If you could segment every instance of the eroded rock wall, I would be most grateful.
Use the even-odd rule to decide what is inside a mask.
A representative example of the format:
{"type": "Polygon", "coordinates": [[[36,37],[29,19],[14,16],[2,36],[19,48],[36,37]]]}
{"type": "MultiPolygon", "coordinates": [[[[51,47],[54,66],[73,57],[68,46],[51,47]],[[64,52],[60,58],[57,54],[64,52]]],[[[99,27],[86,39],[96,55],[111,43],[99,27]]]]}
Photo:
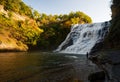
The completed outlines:
{"type": "Polygon", "coordinates": [[[115,49],[119,49],[120,51],[120,0],[114,0],[112,1],[113,5],[112,3],[111,8],[112,15],[111,18],[112,16],[111,24],[108,36],[106,37],[104,43],[104,47],[102,48],[115,49]]]}

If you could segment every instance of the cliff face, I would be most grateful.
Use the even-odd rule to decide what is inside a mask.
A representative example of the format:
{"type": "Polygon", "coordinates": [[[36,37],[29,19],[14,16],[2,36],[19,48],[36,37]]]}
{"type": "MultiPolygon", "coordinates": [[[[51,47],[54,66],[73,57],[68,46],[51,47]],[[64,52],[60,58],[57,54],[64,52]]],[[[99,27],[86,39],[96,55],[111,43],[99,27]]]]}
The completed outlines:
{"type": "MultiPolygon", "coordinates": [[[[23,42],[19,41],[13,37],[12,38],[12,33],[11,35],[12,31],[9,29],[12,28],[3,24],[5,23],[0,23],[0,51],[27,51],[28,48],[26,44],[22,43],[23,42]]],[[[6,18],[10,18],[9,17],[8,15],[9,11],[5,11],[4,8],[4,6],[2,5],[0,5],[0,15],[4,15],[6,18]]],[[[20,15],[14,15],[11,17],[15,17],[11,19],[15,20],[19,20],[24,21],[26,19],[22,17],[20,19],[20,15]],[[24,20],[22,20],[23,18],[24,20]]],[[[2,20],[1,22],[3,22],[2,20]]]]}
{"type": "Polygon", "coordinates": [[[0,5],[0,51],[27,51],[28,49],[27,43],[28,44],[36,44],[36,38],[38,38],[40,34],[40,32],[41,34],[43,30],[39,29],[37,25],[35,20],[25,15],[21,15],[15,12],[7,10],[5,10],[3,5],[0,5]]]}
{"type": "MultiPolygon", "coordinates": [[[[23,44],[22,42],[17,40],[13,37],[11,37],[11,35],[9,31],[7,31],[4,29],[5,30],[1,30],[0,33],[0,51],[27,51],[28,48],[27,45],[23,44]]],[[[9,29],[8,28],[8,30],[9,30],[9,29]]]]}
{"type": "Polygon", "coordinates": [[[111,24],[108,36],[105,38],[104,44],[104,48],[113,49],[120,49],[120,1],[118,0],[113,0],[112,3],[114,4],[111,5],[112,17],[111,24]]]}

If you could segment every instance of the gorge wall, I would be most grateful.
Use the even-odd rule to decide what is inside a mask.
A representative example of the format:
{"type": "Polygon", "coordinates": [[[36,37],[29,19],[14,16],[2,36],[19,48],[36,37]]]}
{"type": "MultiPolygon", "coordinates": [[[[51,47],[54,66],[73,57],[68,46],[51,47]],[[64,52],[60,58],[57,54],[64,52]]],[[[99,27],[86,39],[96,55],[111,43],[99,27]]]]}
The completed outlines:
{"type": "Polygon", "coordinates": [[[41,32],[42,34],[43,30],[38,27],[36,22],[35,20],[31,18],[26,15],[22,15],[16,12],[8,10],[5,10],[5,9],[4,5],[0,5],[0,52],[7,51],[27,51],[29,49],[27,44],[31,44],[31,43],[35,44],[36,42],[36,38],[38,38],[41,32]]]}
{"type": "Polygon", "coordinates": [[[108,36],[105,38],[104,43],[103,49],[118,49],[119,51],[120,47],[120,0],[112,0],[111,10],[112,14],[111,18],[112,16],[111,24],[108,36]]]}

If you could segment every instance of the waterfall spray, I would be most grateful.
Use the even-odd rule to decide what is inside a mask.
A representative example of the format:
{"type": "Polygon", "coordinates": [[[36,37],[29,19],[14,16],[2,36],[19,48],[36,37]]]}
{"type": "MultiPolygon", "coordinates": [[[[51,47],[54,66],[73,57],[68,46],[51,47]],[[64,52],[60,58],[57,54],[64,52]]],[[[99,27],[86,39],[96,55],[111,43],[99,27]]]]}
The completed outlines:
{"type": "Polygon", "coordinates": [[[90,53],[91,50],[95,45],[96,44],[103,41],[106,34],[108,33],[110,24],[109,22],[104,22],[100,23],[86,24],[78,24],[74,25],[71,27],[71,31],[67,36],[66,38],[59,46],[55,51],[60,52],[58,53],[63,53],[78,54],[85,54],[90,53]]]}

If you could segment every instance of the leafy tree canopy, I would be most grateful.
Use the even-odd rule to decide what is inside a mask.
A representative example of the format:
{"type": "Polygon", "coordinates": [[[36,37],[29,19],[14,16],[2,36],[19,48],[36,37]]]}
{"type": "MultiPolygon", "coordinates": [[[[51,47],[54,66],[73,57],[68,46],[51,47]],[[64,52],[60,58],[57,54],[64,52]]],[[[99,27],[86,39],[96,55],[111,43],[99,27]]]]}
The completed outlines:
{"type": "Polygon", "coordinates": [[[23,15],[28,15],[26,16],[32,17],[32,8],[28,6],[23,2],[21,1],[23,0],[0,0],[0,4],[3,5],[5,10],[13,11],[23,15]]]}

